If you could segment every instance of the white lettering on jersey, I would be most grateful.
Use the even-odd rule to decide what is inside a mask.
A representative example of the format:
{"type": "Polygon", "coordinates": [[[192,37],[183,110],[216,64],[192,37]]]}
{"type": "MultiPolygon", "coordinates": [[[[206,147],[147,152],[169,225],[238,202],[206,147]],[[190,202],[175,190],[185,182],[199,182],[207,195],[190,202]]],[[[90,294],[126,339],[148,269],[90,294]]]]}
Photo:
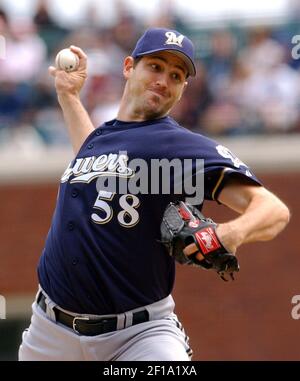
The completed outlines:
{"type": "Polygon", "coordinates": [[[75,183],[79,182],[88,183],[92,181],[92,180],[101,176],[109,176],[124,177],[128,178],[134,176],[134,171],[127,166],[128,156],[124,154],[111,154],[105,155],[95,156],[83,158],[78,158],[73,165],[70,164],[62,176],[61,181],[63,183],[69,180],[72,175],[76,176],[69,183],[75,183]]]}
{"type": "MultiPolygon", "coordinates": [[[[122,195],[119,199],[119,204],[122,209],[117,215],[117,219],[120,225],[127,228],[131,228],[137,224],[140,220],[139,213],[137,209],[140,205],[140,199],[135,195],[128,194],[122,195]]],[[[116,194],[116,193],[100,190],[98,194],[97,198],[94,204],[93,209],[97,209],[91,215],[92,221],[97,224],[105,224],[109,222],[113,217],[114,212],[111,205],[107,202],[112,200],[116,194]]]]}

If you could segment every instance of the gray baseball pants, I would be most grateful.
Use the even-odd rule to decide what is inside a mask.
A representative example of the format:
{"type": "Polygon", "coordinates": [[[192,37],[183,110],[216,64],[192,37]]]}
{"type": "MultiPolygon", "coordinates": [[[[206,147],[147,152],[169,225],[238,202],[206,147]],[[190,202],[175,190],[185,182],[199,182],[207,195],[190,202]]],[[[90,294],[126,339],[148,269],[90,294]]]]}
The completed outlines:
{"type": "Polygon", "coordinates": [[[22,342],[19,349],[19,361],[146,361],[187,361],[191,359],[192,352],[188,344],[188,338],[185,334],[181,324],[174,313],[174,302],[171,295],[159,301],[144,307],[149,313],[149,321],[134,325],[130,325],[132,321],[132,313],[138,309],[115,315],[110,315],[118,318],[117,330],[94,336],[88,336],[80,335],[68,327],[56,322],[53,307],[60,308],[48,298],[46,314],[34,301],[32,307],[33,312],[29,328],[24,331],[22,337],[22,342]]]}

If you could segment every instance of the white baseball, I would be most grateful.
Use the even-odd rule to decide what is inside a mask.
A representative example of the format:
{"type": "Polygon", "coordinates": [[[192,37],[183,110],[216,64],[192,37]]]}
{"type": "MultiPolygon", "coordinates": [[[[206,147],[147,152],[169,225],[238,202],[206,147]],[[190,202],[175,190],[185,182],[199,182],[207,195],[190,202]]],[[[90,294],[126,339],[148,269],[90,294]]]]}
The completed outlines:
{"type": "Polygon", "coordinates": [[[59,51],[55,59],[55,64],[58,69],[63,70],[67,72],[71,72],[77,70],[77,69],[79,65],[79,57],[68,48],[59,51]]]}

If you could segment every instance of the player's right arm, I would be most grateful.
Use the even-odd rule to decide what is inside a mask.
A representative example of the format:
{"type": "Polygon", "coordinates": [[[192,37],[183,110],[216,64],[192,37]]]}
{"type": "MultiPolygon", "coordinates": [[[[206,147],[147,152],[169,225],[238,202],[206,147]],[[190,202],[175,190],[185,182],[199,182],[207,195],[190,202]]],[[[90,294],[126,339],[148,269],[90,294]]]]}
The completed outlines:
{"type": "Polygon", "coordinates": [[[71,50],[79,56],[79,66],[77,71],[68,73],[62,70],[59,70],[53,66],[49,67],[49,72],[55,79],[55,86],[59,103],[62,109],[64,117],[74,152],[77,154],[80,148],[88,136],[95,128],[93,125],[91,120],[80,99],[80,91],[87,77],[87,56],[80,48],[71,46],[71,50]]]}

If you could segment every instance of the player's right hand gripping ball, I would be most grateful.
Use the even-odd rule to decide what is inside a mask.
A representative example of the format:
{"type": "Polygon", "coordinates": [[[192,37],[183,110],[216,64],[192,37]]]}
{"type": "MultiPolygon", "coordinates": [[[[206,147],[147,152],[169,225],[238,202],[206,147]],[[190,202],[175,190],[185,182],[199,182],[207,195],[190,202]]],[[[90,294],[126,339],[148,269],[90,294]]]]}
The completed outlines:
{"type": "Polygon", "coordinates": [[[63,70],[67,72],[71,72],[77,70],[77,69],[79,65],[79,57],[68,48],[59,51],[55,59],[55,65],[57,69],[63,70]]]}
{"type": "Polygon", "coordinates": [[[223,280],[234,279],[233,273],[239,271],[239,265],[236,257],[227,251],[218,238],[215,231],[217,224],[210,219],[204,217],[198,209],[181,201],[174,203],[170,203],[167,207],[164,213],[161,225],[161,241],[166,247],[170,255],[181,264],[185,264],[199,266],[205,269],[211,269],[217,272],[223,280]],[[183,251],[185,247],[193,243],[197,246],[197,251],[187,256],[183,251]],[[196,257],[199,252],[205,258],[199,261],[196,257]]]}

